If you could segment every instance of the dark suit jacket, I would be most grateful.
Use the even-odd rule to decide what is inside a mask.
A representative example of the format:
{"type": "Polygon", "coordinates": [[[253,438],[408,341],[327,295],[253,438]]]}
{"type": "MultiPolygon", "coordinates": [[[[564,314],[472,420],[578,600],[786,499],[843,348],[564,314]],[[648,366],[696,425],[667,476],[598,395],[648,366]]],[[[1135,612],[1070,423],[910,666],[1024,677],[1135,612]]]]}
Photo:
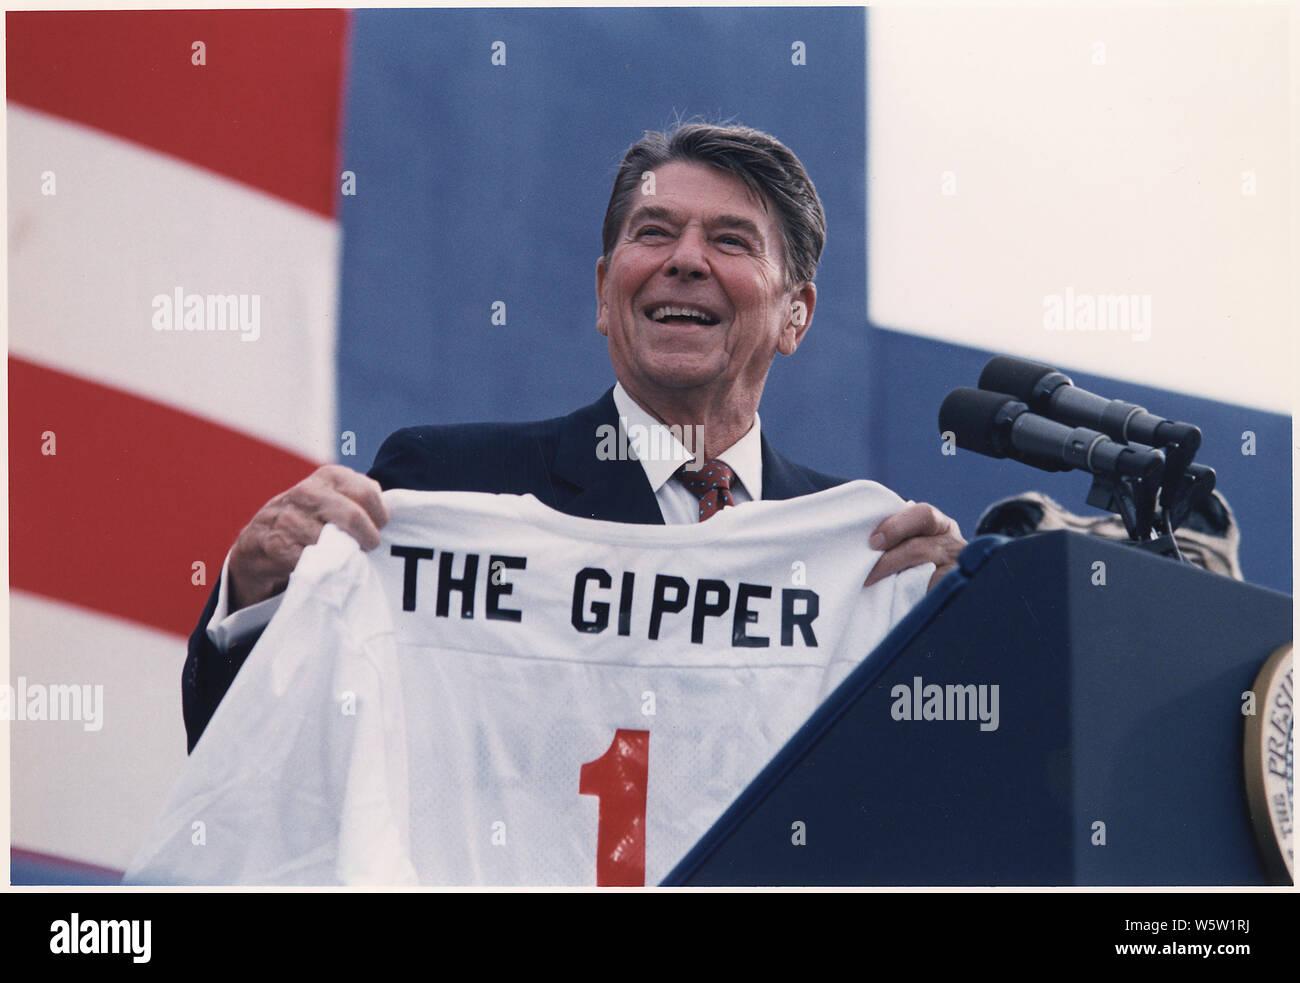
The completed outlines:
{"type": "MultiPolygon", "coordinates": [[[[384,488],[531,494],[554,509],[575,516],[642,524],[663,524],[662,514],[639,460],[598,460],[599,427],[619,424],[612,388],[598,401],[567,416],[532,423],[429,426],[398,430],[384,442],[369,473],[384,488]]],[[[234,646],[229,653],[221,654],[207,637],[206,626],[215,609],[217,592],[215,588],[190,640],[182,681],[184,717],[191,751],[256,640],[234,646]]],[[[763,499],[787,499],[827,489],[845,481],[791,463],[774,451],[764,437],[761,442],[763,499]]]]}

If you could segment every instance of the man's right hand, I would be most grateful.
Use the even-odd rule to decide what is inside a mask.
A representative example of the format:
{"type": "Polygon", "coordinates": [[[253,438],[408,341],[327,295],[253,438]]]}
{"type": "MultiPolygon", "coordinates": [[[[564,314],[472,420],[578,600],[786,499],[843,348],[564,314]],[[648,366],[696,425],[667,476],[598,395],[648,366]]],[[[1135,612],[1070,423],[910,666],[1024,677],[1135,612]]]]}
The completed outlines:
{"type": "Polygon", "coordinates": [[[381,496],[381,486],[375,480],[342,465],[325,465],[292,488],[268,501],[241,532],[230,554],[228,609],[230,613],[283,592],[304,548],[316,543],[325,524],[332,523],[351,535],[366,551],[377,547],[380,541],[379,530],[390,518],[381,496]]]}

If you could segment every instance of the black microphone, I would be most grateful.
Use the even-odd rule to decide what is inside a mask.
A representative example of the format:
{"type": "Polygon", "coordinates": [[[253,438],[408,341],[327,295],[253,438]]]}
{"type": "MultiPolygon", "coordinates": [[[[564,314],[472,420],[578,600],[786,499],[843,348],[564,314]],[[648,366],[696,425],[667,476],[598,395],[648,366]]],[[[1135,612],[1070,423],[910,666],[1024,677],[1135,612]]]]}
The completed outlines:
{"type": "Polygon", "coordinates": [[[1142,407],[1124,401],[1108,399],[1077,388],[1069,377],[1050,366],[1007,356],[998,356],[988,362],[979,379],[979,389],[1008,395],[1026,404],[1031,411],[1061,423],[1094,429],[1116,440],[1163,447],[1177,442],[1188,463],[1200,446],[1201,432],[1194,426],[1167,420],[1149,413],[1142,407]]]}
{"type": "Polygon", "coordinates": [[[1045,470],[1067,470],[1075,468],[1102,475],[1148,478],[1163,470],[1166,459],[1160,450],[1117,443],[1100,432],[1080,427],[1072,428],[1030,413],[1027,405],[1004,394],[962,387],[953,391],[945,398],[939,413],[940,433],[953,433],[958,447],[996,458],[1008,457],[1045,470]]]}

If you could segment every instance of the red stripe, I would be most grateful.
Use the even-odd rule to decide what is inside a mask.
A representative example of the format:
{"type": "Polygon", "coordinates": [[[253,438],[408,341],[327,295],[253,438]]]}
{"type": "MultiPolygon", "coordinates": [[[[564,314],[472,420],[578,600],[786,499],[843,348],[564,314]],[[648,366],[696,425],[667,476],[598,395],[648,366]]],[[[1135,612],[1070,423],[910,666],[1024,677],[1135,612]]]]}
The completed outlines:
{"type": "Polygon", "coordinates": [[[335,213],[344,54],[348,17],[345,10],[212,10],[204,11],[136,11],[10,12],[6,14],[8,99],[97,128],[187,160],[332,218],[335,213]],[[205,66],[192,65],[192,44],[199,40],[205,44],[205,66]]]}
{"type": "Polygon", "coordinates": [[[55,872],[67,875],[76,875],[87,876],[106,883],[120,883],[125,871],[60,856],[11,846],[10,853],[11,861],[39,867],[49,872],[55,872]]]}
{"type": "Polygon", "coordinates": [[[218,576],[226,552],[241,528],[269,498],[299,481],[317,467],[315,462],[175,408],[9,356],[10,577],[12,586],[180,635],[189,635],[218,576]],[[191,583],[194,562],[206,563],[206,586],[191,583]],[[54,454],[44,454],[48,433],[54,434],[54,454]]]}

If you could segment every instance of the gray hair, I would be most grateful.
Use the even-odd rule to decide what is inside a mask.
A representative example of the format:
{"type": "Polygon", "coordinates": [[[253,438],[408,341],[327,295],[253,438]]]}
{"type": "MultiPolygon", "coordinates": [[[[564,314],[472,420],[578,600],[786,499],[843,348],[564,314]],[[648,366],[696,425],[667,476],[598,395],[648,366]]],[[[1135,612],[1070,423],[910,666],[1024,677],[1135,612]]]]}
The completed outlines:
{"type": "Polygon", "coordinates": [[[673,161],[700,162],[737,177],[767,206],[775,206],[782,226],[784,268],[788,287],[814,280],[826,233],[825,216],[815,188],[798,158],[782,143],[767,133],[741,125],[718,125],[696,122],[680,124],[665,133],[648,131],[626,153],[616,176],[602,227],[602,251],[608,264],[644,172],[673,161]]]}

